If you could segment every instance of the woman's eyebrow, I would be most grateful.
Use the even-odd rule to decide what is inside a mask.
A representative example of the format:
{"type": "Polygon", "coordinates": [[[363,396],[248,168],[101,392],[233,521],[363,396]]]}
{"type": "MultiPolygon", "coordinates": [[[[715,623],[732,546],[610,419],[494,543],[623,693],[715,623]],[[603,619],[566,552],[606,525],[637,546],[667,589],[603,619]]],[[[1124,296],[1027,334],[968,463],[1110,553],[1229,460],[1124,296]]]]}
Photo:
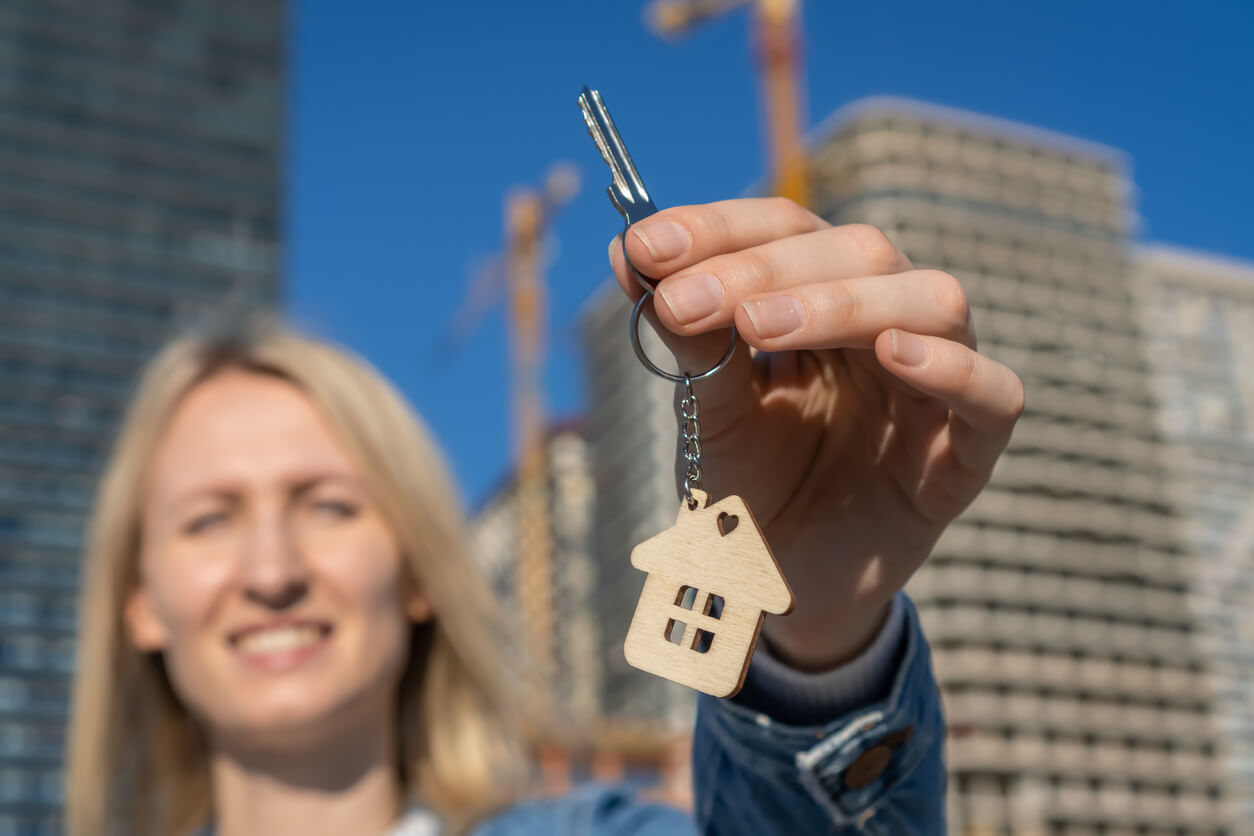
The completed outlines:
{"type": "Polygon", "coordinates": [[[330,471],[307,476],[292,482],[293,492],[297,495],[302,495],[321,484],[327,482],[337,482],[354,489],[360,488],[359,480],[350,474],[338,471],[330,471]]]}
{"type": "MultiPolygon", "coordinates": [[[[303,496],[318,486],[326,482],[338,482],[353,489],[360,489],[359,480],[350,474],[335,470],[303,475],[286,481],[290,491],[296,496],[303,496]]],[[[175,509],[195,499],[204,497],[225,499],[230,502],[237,499],[242,491],[236,481],[226,484],[213,484],[192,488],[175,497],[169,504],[168,508],[175,509]]]]}
{"type": "Polygon", "coordinates": [[[204,486],[190,489],[174,497],[167,505],[167,510],[175,510],[194,500],[202,498],[221,498],[227,500],[234,500],[238,495],[238,491],[230,487],[214,486],[204,486]]]}

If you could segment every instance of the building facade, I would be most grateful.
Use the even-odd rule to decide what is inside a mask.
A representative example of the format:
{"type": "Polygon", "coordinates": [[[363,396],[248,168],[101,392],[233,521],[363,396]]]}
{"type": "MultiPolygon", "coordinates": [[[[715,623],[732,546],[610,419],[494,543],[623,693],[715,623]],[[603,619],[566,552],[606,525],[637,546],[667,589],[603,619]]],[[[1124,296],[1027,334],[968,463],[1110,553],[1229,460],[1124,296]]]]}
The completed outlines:
{"type": "Polygon", "coordinates": [[[62,760],[83,526],[100,466],[138,369],[162,340],[211,311],[237,312],[253,304],[271,305],[277,300],[283,17],[282,0],[227,0],[223,2],[111,0],[83,4],[64,0],[9,0],[0,6],[0,761],[0,833],[58,834],[62,760]]]}
{"type": "Polygon", "coordinates": [[[1134,296],[1136,268],[1129,242],[1135,220],[1126,160],[1110,149],[1012,124],[905,101],[872,99],[844,110],[819,130],[811,168],[817,210],[833,223],[868,222],[884,230],[917,265],[944,269],[963,281],[981,337],[981,350],[1017,371],[1027,387],[1027,409],[986,490],[942,538],[933,556],[909,584],[930,638],[948,720],[949,828],[955,834],[1215,834],[1232,832],[1225,798],[1228,779],[1216,724],[1216,690],[1195,603],[1200,563],[1187,535],[1185,512],[1167,486],[1175,464],[1159,419],[1156,378],[1134,296]]]}
{"type": "Polygon", "coordinates": [[[520,697],[545,699],[536,716],[527,718],[547,726],[536,731],[548,736],[552,718],[560,718],[564,731],[580,737],[593,727],[600,714],[602,670],[599,621],[594,602],[596,576],[590,550],[594,494],[587,444],[578,426],[570,424],[554,428],[547,436],[544,448],[544,505],[549,547],[549,595],[553,609],[547,636],[536,637],[533,625],[524,624],[523,592],[520,588],[520,507],[517,480],[513,477],[491,494],[471,520],[471,536],[475,555],[503,607],[509,646],[504,655],[511,669],[509,679],[522,689],[520,697]],[[541,649],[530,645],[537,637],[546,644],[541,649]]]}
{"type": "MultiPolygon", "coordinates": [[[[838,113],[812,133],[810,171],[814,209],[834,223],[870,223],[884,230],[921,267],[943,268],[964,282],[985,353],[1013,368],[1025,380],[1028,407],[987,489],[941,539],[933,556],[909,584],[931,641],[948,720],[949,832],[966,834],[1244,834],[1254,817],[1254,418],[1254,268],[1214,257],[1132,245],[1137,221],[1127,158],[1115,150],[1029,127],[906,100],[866,100],[838,113]]],[[[618,652],[641,583],[626,559],[631,545],[671,524],[675,499],[675,418],[672,388],[640,368],[621,333],[630,308],[613,286],[592,301],[584,318],[589,398],[588,431],[598,494],[594,543],[605,629],[606,711],[683,725],[688,695],[627,668],[618,652]]]]}
{"type": "Polygon", "coordinates": [[[1218,724],[1233,784],[1232,798],[1236,820],[1254,829],[1254,365],[1254,265],[1159,245],[1136,251],[1137,277],[1134,287],[1144,319],[1150,362],[1156,373],[1162,431],[1172,443],[1173,473],[1168,483],[1184,513],[1189,549],[1200,559],[1195,594],[1203,647],[1213,673],[1218,724]]]}
{"type": "MultiPolygon", "coordinates": [[[[646,575],[629,564],[631,548],[674,524],[679,498],[676,464],[679,426],[672,384],[646,371],[633,353],[626,330],[633,305],[612,281],[590,300],[581,315],[587,397],[586,429],[595,488],[595,519],[591,546],[598,570],[597,608],[601,618],[604,667],[603,711],[612,722],[645,728],[656,734],[688,728],[696,715],[692,691],[629,666],[624,658],[623,643],[646,575]]],[[[671,354],[643,317],[640,331],[643,348],[665,369],[671,354]]]]}
{"type": "MultiPolygon", "coordinates": [[[[516,700],[525,707],[529,745],[538,769],[537,792],[558,796],[586,780],[630,784],[642,798],[691,809],[690,736],[664,721],[673,705],[650,700],[656,679],[631,669],[638,676],[610,681],[606,672],[622,661],[622,642],[627,626],[605,618],[604,604],[628,605],[607,593],[602,564],[595,560],[597,488],[593,473],[591,446],[580,423],[553,427],[546,439],[544,484],[548,579],[552,613],[540,630],[526,623],[525,592],[520,585],[531,581],[521,569],[523,548],[520,521],[524,506],[516,477],[512,477],[485,501],[470,522],[473,548],[504,611],[507,645],[503,654],[516,700]],[[639,710],[641,705],[660,709],[661,715],[639,710]],[[642,683],[646,696],[630,691],[642,683]]],[[[681,705],[692,702],[685,691],[672,686],[673,700],[681,705]]]]}

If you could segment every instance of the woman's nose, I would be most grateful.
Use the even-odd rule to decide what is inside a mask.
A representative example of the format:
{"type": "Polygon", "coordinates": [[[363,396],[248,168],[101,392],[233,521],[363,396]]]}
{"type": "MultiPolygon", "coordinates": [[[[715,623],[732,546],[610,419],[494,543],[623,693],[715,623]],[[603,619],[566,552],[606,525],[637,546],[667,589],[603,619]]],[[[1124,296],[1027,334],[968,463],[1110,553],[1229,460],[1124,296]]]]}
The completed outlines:
{"type": "Polygon", "coordinates": [[[272,519],[256,523],[250,533],[242,567],[244,592],[249,599],[270,609],[281,610],[290,608],[305,598],[308,592],[309,579],[306,565],[297,541],[286,522],[280,519],[272,519]]]}

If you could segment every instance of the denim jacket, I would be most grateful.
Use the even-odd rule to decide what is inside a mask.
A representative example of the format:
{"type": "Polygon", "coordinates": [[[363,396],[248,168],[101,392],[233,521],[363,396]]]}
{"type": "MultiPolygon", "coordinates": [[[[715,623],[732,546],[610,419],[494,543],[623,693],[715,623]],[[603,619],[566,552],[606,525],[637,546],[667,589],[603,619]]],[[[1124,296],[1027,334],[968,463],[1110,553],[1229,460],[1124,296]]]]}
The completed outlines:
{"type": "MultiPolygon", "coordinates": [[[[733,700],[700,697],[693,746],[695,817],[666,806],[639,802],[627,788],[589,784],[561,798],[519,803],[473,829],[471,836],[697,836],[804,836],[808,834],[865,834],[869,836],[944,836],[945,772],[943,762],[944,727],[939,692],[931,669],[930,654],[913,606],[904,595],[905,623],[898,664],[887,696],[816,725],[787,724],[745,704],[744,694],[733,700]]],[[[436,836],[439,827],[429,814],[415,809],[392,829],[387,836],[436,836]]]]}
{"type": "Polygon", "coordinates": [[[824,834],[866,834],[870,836],[943,836],[946,831],[944,817],[945,772],[943,762],[944,725],[938,688],[931,669],[930,654],[915,609],[904,595],[906,623],[899,664],[888,696],[818,725],[788,725],[738,702],[700,697],[693,746],[695,818],[663,806],[639,803],[624,789],[590,784],[560,799],[519,804],[473,830],[473,836],[732,836],[824,834]]]}

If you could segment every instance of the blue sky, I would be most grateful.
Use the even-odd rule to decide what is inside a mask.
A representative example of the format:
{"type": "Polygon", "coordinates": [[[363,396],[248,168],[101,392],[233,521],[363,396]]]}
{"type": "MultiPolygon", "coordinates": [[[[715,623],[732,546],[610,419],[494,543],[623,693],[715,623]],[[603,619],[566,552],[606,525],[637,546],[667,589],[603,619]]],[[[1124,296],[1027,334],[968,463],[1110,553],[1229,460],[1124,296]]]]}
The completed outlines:
{"type": "MultiPolygon", "coordinates": [[[[645,26],[639,0],[532,2],[445,2],[291,0],[285,274],[287,310],[296,323],[345,344],[373,362],[406,393],[446,448],[466,503],[474,504],[508,469],[511,453],[505,320],[498,305],[458,356],[433,358],[435,339],[461,302],[472,270],[501,248],[503,198],[512,185],[540,183],[552,162],[575,162],[584,188],[555,220],[549,273],[551,322],[545,390],[551,416],[579,413],[585,373],[578,350],[577,311],[608,275],[605,246],[622,224],[603,193],[608,175],[586,134],[574,100],[584,83],[602,91],[653,195],[661,206],[735,197],[764,170],[759,102],[745,10],[711,23],[677,46],[659,42],[645,26]]],[[[871,95],[905,96],[1009,119],[1103,143],[1127,152],[1136,184],[1141,240],[1171,243],[1254,261],[1254,2],[1054,1],[1045,3],[810,0],[804,9],[807,117],[812,125],[845,103],[871,95]]]]}

